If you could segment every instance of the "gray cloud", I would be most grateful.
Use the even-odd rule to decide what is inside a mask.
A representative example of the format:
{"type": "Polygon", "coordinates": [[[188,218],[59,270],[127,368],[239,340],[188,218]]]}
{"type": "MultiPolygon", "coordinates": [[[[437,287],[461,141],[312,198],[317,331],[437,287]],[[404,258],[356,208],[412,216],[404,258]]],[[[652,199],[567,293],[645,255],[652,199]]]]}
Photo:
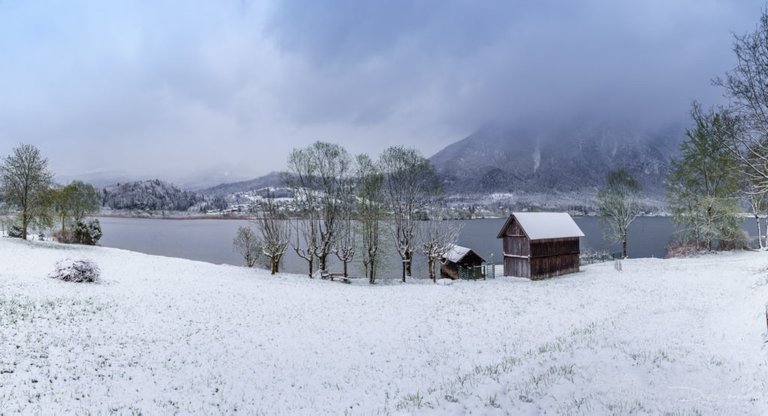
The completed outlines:
{"type": "Polygon", "coordinates": [[[490,122],[521,123],[555,123],[580,118],[646,125],[686,122],[689,103],[695,97],[708,104],[722,101],[721,93],[709,81],[732,67],[731,32],[742,33],[754,29],[763,3],[756,1],[507,1],[404,1],[372,2],[319,0],[315,1],[233,2],[102,2],[1,2],[0,16],[0,155],[21,141],[40,146],[60,173],[69,174],[99,170],[183,179],[199,173],[247,177],[282,168],[289,149],[320,139],[340,142],[354,152],[377,152],[389,144],[413,144],[428,154],[490,122]]]}

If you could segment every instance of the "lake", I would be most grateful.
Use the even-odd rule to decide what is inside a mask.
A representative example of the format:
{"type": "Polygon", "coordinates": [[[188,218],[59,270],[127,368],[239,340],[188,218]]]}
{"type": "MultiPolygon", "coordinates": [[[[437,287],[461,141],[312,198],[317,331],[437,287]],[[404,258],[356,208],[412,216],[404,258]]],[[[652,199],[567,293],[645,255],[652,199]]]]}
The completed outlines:
{"type": "MultiPolygon", "coordinates": [[[[233,251],[232,242],[238,227],[252,224],[246,220],[196,219],[192,220],[121,218],[104,217],[100,219],[104,233],[99,245],[110,247],[126,249],[149,254],[184,258],[220,264],[243,265],[243,258],[233,251]]],[[[665,248],[674,238],[674,227],[669,217],[640,217],[630,227],[628,246],[630,257],[664,257],[665,248]]],[[[490,263],[501,263],[501,241],[495,238],[506,219],[500,218],[458,221],[463,225],[458,244],[473,249],[490,263]]],[[[598,217],[575,217],[576,221],[586,235],[581,242],[582,249],[603,250],[613,253],[621,252],[620,244],[604,240],[603,233],[598,217]]],[[[384,241],[385,270],[378,272],[381,277],[397,277],[400,270],[399,257],[389,242],[384,241]]],[[[306,273],[306,262],[295,254],[289,246],[281,271],[296,273],[306,273]]],[[[415,276],[427,276],[426,260],[421,256],[415,256],[413,272],[415,276]]],[[[363,276],[363,267],[357,257],[350,266],[350,275],[363,276]]],[[[756,234],[754,219],[745,219],[743,227],[754,239],[756,234]]],[[[332,254],[331,269],[341,271],[340,264],[332,254]]],[[[384,239],[388,241],[389,233],[383,233],[384,239]]]]}

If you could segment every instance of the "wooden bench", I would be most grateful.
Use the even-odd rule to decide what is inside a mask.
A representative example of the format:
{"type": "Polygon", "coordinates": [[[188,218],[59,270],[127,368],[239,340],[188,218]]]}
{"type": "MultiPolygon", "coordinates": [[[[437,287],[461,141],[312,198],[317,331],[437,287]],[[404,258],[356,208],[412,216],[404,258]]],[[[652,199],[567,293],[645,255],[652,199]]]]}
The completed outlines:
{"type": "Polygon", "coordinates": [[[324,279],[330,279],[332,282],[335,279],[340,282],[347,283],[351,283],[351,280],[347,277],[344,276],[343,273],[334,273],[322,272],[321,274],[321,278],[324,279]]]}

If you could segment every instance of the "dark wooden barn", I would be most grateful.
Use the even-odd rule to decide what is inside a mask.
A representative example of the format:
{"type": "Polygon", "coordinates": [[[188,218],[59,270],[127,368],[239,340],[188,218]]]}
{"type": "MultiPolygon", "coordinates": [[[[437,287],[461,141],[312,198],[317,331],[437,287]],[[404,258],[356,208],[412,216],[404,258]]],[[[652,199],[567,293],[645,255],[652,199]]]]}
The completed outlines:
{"type": "Polygon", "coordinates": [[[485,260],[472,250],[468,248],[454,245],[450,251],[441,259],[440,277],[454,279],[462,278],[471,279],[480,279],[485,278],[483,264],[485,260]]]}
{"type": "Polygon", "coordinates": [[[496,237],[503,239],[504,265],[504,276],[526,277],[535,280],[579,271],[580,238],[585,235],[568,213],[512,213],[496,237]]]}

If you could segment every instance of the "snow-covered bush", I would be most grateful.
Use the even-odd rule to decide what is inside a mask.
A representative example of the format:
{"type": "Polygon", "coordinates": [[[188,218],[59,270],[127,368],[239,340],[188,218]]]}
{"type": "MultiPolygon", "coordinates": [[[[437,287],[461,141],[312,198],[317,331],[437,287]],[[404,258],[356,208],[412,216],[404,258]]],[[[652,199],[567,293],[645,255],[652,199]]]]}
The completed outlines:
{"type": "Polygon", "coordinates": [[[12,238],[22,238],[23,234],[22,228],[18,225],[14,224],[15,225],[11,225],[8,229],[8,236],[12,238]]]}
{"type": "Polygon", "coordinates": [[[55,269],[48,277],[69,282],[94,282],[99,278],[100,270],[96,264],[90,260],[85,259],[75,260],[67,258],[57,262],[55,269]]]}
{"type": "Polygon", "coordinates": [[[73,233],[75,242],[80,244],[91,245],[96,245],[103,234],[98,219],[93,219],[86,222],[78,221],[75,225],[73,233]]]}
{"type": "Polygon", "coordinates": [[[586,265],[604,262],[611,261],[615,259],[611,254],[606,251],[599,251],[588,249],[583,249],[579,257],[580,261],[580,265],[586,265]]]}

